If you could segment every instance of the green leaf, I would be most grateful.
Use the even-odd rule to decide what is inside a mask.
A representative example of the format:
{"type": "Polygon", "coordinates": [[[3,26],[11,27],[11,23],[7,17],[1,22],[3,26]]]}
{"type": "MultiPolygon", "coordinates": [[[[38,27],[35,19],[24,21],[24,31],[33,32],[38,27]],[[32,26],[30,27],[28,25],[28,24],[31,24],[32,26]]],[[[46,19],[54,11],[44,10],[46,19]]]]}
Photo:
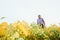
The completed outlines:
{"type": "Polygon", "coordinates": [[[2,17],[0,18],[1,20],[5,18],[6,17],[2,17]]]}

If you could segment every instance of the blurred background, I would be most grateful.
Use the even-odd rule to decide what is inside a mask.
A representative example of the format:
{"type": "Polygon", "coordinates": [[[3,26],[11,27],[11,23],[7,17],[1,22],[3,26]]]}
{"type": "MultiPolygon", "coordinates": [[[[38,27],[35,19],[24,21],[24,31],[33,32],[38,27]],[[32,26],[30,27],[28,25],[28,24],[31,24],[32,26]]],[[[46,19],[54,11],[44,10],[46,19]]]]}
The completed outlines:
{"type": "Polygon", "coordinates": [[[46,25],[55,24],[56,24],[60,23],[60,0],[0,0],[0,17],[7,17],[5,19],[1,20],[0,21],[1,22],[6,21],[10,23],[14,22],[18,20],[21,20],[19,21],[24,20],[25,20],[30,24],[32,22],[36,22],[38,14],[39,15],[40,14],[45,21],[46,23],[46,25]]]}

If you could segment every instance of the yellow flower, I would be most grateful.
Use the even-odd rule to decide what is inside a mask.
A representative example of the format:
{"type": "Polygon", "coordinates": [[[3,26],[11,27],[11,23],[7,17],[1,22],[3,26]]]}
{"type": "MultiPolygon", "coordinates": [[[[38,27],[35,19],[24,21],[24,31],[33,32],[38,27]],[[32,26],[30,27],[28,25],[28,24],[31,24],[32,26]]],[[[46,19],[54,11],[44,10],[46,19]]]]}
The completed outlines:
{"type": "Polygon", "coordinates": [[[5,35],[7,31],[7,30],[1,27],[0,28],[0,36],[5,36],[5,35]]]}
{"type": "Polygon", "coordinates": [[[6,34],[7,30],[8,26],[7,28],[8,24],[7,22],[2,22],[0,25],[0,36],[4,36],[6,34]]]}
{"type": "Polygon", "coordinates": [[[8,25],[8,23],[6,22],[2,22],[1,25],[7,27],[8,25]]]}
{"type": "Polygon", "coordinates": [[[26,35],[27,35],[26,28],[25,30],[24,25],[20,24],[16,27],[21,31],[26,35]]]}

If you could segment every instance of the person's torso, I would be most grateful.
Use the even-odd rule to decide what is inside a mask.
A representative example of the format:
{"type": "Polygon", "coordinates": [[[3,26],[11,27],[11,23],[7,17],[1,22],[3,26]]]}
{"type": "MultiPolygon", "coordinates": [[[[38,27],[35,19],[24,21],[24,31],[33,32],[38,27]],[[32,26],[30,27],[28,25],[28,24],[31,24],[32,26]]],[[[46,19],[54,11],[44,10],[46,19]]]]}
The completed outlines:
{"type": "Polygon", "coordinates": [[[43,22],[43,18],[39,18],[41,19],[38,19],[38,23],[41,24],[45,24],[43,22]]]}

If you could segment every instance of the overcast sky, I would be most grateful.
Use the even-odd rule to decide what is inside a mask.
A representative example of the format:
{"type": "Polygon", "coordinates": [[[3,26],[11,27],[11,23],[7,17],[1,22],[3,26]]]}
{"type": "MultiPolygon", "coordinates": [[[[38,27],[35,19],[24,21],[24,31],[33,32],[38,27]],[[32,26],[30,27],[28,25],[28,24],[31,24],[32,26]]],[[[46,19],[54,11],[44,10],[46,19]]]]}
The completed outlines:
{"type": "Polygon", "coordinates": [[[4,21],[11,22],[9,23],[19,20],[25,20],[29,23],[34,22],[32,21],[36,22],[37,19],[37,15],[39,15],[39,13],[42,17],[42,19],[43,17],[46,23],[46,25],[54,24],[58,24],[60,21],[60,0],[0,0],[0,17],[4,16],[7,17],[3,20],[0,20],[0,22],[4,21]]]}

